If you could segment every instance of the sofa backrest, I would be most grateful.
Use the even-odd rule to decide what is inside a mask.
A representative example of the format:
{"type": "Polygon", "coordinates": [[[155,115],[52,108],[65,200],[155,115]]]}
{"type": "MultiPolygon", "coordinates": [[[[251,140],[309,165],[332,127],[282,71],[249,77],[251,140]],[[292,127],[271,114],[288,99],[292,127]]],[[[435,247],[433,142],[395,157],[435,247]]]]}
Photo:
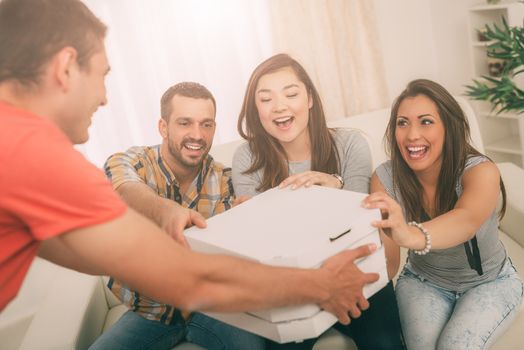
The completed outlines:
{"type": "MultiPolygon", "coordinates": [[[[383,138],[390,114],[390,109],[386,108],[338,119],[328,121],[328,126],[334,128],[350,128],[359,130],[368,141],[372,155],[373,168],[375,168],[387,159],[383,145],[383,138]]],[[[467,117],[470,125],[473,145],[482,153],[484,153],[484,149],[476,116],[471,106],[465,98],[455,96],[467,117]]],[[[233,154],[238,146],[245,142],[244,140],[238,140],[229,143],[213,146],[211,150],[212,156],[218,161],[231,167],[233,154]]]]}

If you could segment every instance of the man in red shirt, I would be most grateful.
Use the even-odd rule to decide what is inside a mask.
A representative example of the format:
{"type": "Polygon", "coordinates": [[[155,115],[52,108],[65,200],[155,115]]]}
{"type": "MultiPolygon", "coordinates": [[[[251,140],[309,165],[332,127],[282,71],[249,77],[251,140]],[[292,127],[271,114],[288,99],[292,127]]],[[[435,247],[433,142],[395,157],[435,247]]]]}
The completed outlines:
{"type": "MultiPolygon", "coordinates": [[[[374,247],[365,246],[338,254],[328,260],[318,269],[294,269],[270,267],[230,257],[195,253],[181,246],[154,224],[125,205],[113,191],[101,171],[87,161],[73,148],[73,144],[86,142],[93,113],[107,102],[104,81],[109,68],[103,42],[107,28],[78,0],[1,0],[0,5],[0,288],[0,311],[16,296],[29,266],[37,254],[55,263],[87,273],[114,276],[131,287],[157,300],[189,310],[242,311],[309,303],[315,303],[337,316],[342,323],[349,323],[349,316],[356,317],[369,306],[362,294],[362,286],[378,279],[378,274],[364,274],[354,264],[354,260],[370,253],[374,247]]],[[[180,219],[201,226],[205,225],[202,218],[188,214],[180,219]]]]}

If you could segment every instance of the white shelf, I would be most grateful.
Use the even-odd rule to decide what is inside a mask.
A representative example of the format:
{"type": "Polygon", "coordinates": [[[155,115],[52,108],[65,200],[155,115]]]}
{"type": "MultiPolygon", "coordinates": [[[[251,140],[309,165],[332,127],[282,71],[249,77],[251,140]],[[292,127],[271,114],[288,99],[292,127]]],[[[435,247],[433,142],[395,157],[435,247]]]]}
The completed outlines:
{"type": "Polygon", "coordinates": [[[484,75],[479,75],[472,78],[476,80],[477,80],[482,83],[485,83],[490,84],[490,83],[486,78],[486,77],[492,79],[500,79],[500,77],[494,76],[492,76],[487,73],[484,75]]]}
{"type": "Polygon", "coordinates": [[[496,112],[488,112],[486,113],[481,113],[481,115],[487,118],[504,119],[511,119],[518,120],[524,118],[524,114],[511,113],[507,112],[497,114],[496,112]]]}
{"type": "Polygon", "coordinates": [[[491,151],[505,153],[509,154],[522,155],[520,140],[519,136],[514,136],[496,141],[485,146],[485,149],[491,151]]]}
{"type": "MultiPolygon", "coordinates": [[[[502,29],[503,18],[509,26],[522,26],[524,15],[524,4],[517,1],[504,1],[499,4],[491,5],[486,3],[471,7],[468,14],[469,44],[471,63],[471,78],[483,83],[490,85],[486,78],[497,80],[501,77],[493,76],[489,73],[490,63],[497,62],[487,57],[488,48],[494,41],[480,41],[479,31],[483,30],[487,25],[491,27],[495,25],[502,29]]],[[[488,102],[478,103],[477,114],[481,121],[480,125],[484,140],[496,140],[490,143],[485,142],[485,150],[489,152],[495,161],[501,160],[514,162],[519,165],[524,164],[524,138],[524,119],[524,114],[519,114],[512,112],[497,113],[488,102]]],[[[474,85],[471,79],[466,85],[474,85]]]]}
{"type": "Polygon", "coordinates": [[[487,5],[489,4],[483,5],[477,5],[470,8],[470,11],[483,11],[502,10],[507,9],[512,3],[500,3],[502,4],[487,5]]]}
{"type": "Polygon", "coordinates": [[[471,44],[475,47],[486,47],[495,42],[493,41],[475,41],[471,44]]]}

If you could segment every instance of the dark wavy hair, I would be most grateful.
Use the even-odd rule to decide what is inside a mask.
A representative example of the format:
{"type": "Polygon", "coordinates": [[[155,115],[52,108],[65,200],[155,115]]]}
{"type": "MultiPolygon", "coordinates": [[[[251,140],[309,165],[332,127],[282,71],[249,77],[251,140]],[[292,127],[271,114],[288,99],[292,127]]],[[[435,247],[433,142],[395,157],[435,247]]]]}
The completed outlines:
{"type": "MultiPolygon", "coordinates": [[[[482,154],[471,145],[470,128],[466,116],[458,103],[446,89],[437,83],[427,79],[419,79],[410,82],[405,89],[396,99],[391,110],[390,118],[385,135],[386,152],[389,156],[392,164],[393,182],[394,188],[400,192],[405,209],[407,220],[422,221],[424,208],[422,194],[422,187],[414,173],[402,156],[395,137],[397,115],[400,105],[406,98],[424,95],[435,103],[444,126],[445,133],[442,154],[442,164],[438,180],[435,202],[435,217],[453,209],[458,199],[455,187],[464,170],[465,164],[468,157],[482,154]]],[[[503,198],[501,209],[499,213],[499,218],[503,218],[506,208],[506,194],[503,182],[500,178],[500,186],[503,198]]]]}
{"type": "Polygon", "coordinates": [[[172,104],[172,100],[175,95],[197,99],[211,100],[213,104],[216,115],[216,102],[214,97],[212,93],[204,86],[198,83],[194,82],[183,82],[175,84],[166,90],[161,98],[161,117],[168,123],[173,108],[172,104]]]}
{"type": "Polygon", "coordinates": [[[321,100],[319,95],[305,69],[294,59],[286,54],[278,54],[266,60],[256,67],[249,80],[238,120],[237,128],[240,135],[247,140],[253,156],[253,161],[249,169],[244,172],[250,174],[263,168],[263,179],[256,191],[264,191],[276,186],[289,176],[288,169],[288,157],[279,142],[264,129],[261,123],[255,101],[256,88],[261,77],[285,68],[291,68],[299,79],[305,86],[308,94],[313,99],[313,105],[309,112],[308,127],[312,156],[311,161],[311,170],[329,173],[339,173],[339,157],[333,136],[327,126],[321,100]]]}

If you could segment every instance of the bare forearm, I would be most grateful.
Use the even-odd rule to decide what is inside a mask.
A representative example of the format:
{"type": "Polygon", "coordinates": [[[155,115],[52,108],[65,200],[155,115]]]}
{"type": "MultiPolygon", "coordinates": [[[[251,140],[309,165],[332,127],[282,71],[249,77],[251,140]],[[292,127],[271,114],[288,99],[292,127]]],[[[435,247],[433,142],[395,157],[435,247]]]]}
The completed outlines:
{"type": "Polygon", "coordinates": [[[91,228],[77,230],[61,237],[62,243],[71,252],[70,256],[76,256],[76,263],[64,260],[56,262],[83,272],[107,274],[123,281],[131,287],[150,297],[185,309],[198,310],[244,311],[291,304],[320,303],[329,297],[327,290],[332,283],[326,270],[298,270],[275,268],[225,256],[214,256],[195,253],[183,248],[146,220],[129,210],[124,227],[118,223],[104,224],[95,229],[91,228]]]}
{"type": "MultiPolygon", "coordinates": [[[[449,211],[423,223],[424,229],[428,231],[431,237],[431,249],[444,249],[456,246],[471,239],[484,223],[494,213],[499,193],[499,178],[498,171],[492,163],[484,163],[466,172],[463,178],[463,191],[453,209],[449,211]]],[[[425,236],[419,228],[407,224],[404,214],[398,203],[385,193],[385,189],[375,173],[371,181],[371,195],[364,200],[364,206],[371,208],[380,208],[383,213],[383,220],[372,225],[383,229],[398,245],[408,248],[419,250],[424,249],[426,241],[425,236]]]]}
{"type": "Polygon", "coordinates": [[[145,184],[137,182],[129,182],[121,185],[116,189],[119,194],[130,207],[155,222],[160,226],[162,226],[164,222],[164,215],[169,212],[176,203],[174,201],[161,197],[145,184]]]}
{"type": "Polygon", "coordinates": [[[342,322],[348,322],[348,310],[358,310],[356,304],[367,306],[362,294],[362,286],[379,278],[374,274],[363,274],[352,261],[371,253],[370,247],[365,247],[341,253],[330,259],[320,269],[302,270],[270,267],[230,257],[199,254],[183,248],[149,221],[130,209],[123,217],[107,223],[70,232],[59,237],[81,264],[67,267],[78,268],[83,272],[99,271],[117,278],[134,289],[152,298],[184,309],[197,310],[242,311],[308,303],[315,303],[337,315],[342,322]],[[84,270],[81,266],[90,266],[89,270],[84,270]]]}
{"type": "Polygon", "coordinates": [[[197,260],[201,265],[195,273],[201,277],[192,290],[193,301],[190,301],[189,309],[194,310],[227,311],[241,311],[265,309],[274,307],[312,303],[313,304],[321,304],[331,297],[329,289],[332,285],[329,272],[321,269],[311,270],[302,270],[271,267],[225,256],[205,255],[198,254],[197,260]],[[202,266],[209,266],[203,270],[202,266]]]}
{"type": "Polygon", "coordinates": [[[456,204],[453,210],[437,217],[424,224],[425,228],[430,232],[432,239],[432,246],[436,249],[442,249],[456,246],[472,238],[482,225],[493,213],[496,207],[500,191],[500,176],[497,168],[492,162],[485,162],[465,171],[462,179],[463,191],[456,204]]]}
{"type": "MultiPolygon", "coordinates": [[[[445,249],[459,245],[471,239],[481,227],[483,221],[479,220],[474,213],[464,209],[453,209],[453,210],[437,217],[427,222],[423,223],[425,229],[430,233],[432,242],[432,249],[445,249]]],[[[419,242],[418,246],[424,247],[425,243],[424,237],[419,230],[412,226],[412,230],[416,231],[416,236],[419,242]]]]}
{"type": "Polygon", "coordinates": [[[64,244],[63,240],[58,237],[57,238],[44,240],[39,248],[38,255],[42,258],[50,261],[58,265],[64,266],[82,272],[95,275],[103,275],[105,271],[90,264],[86,264],[84,260],[78,259],[68,246],[64,244]]]}

